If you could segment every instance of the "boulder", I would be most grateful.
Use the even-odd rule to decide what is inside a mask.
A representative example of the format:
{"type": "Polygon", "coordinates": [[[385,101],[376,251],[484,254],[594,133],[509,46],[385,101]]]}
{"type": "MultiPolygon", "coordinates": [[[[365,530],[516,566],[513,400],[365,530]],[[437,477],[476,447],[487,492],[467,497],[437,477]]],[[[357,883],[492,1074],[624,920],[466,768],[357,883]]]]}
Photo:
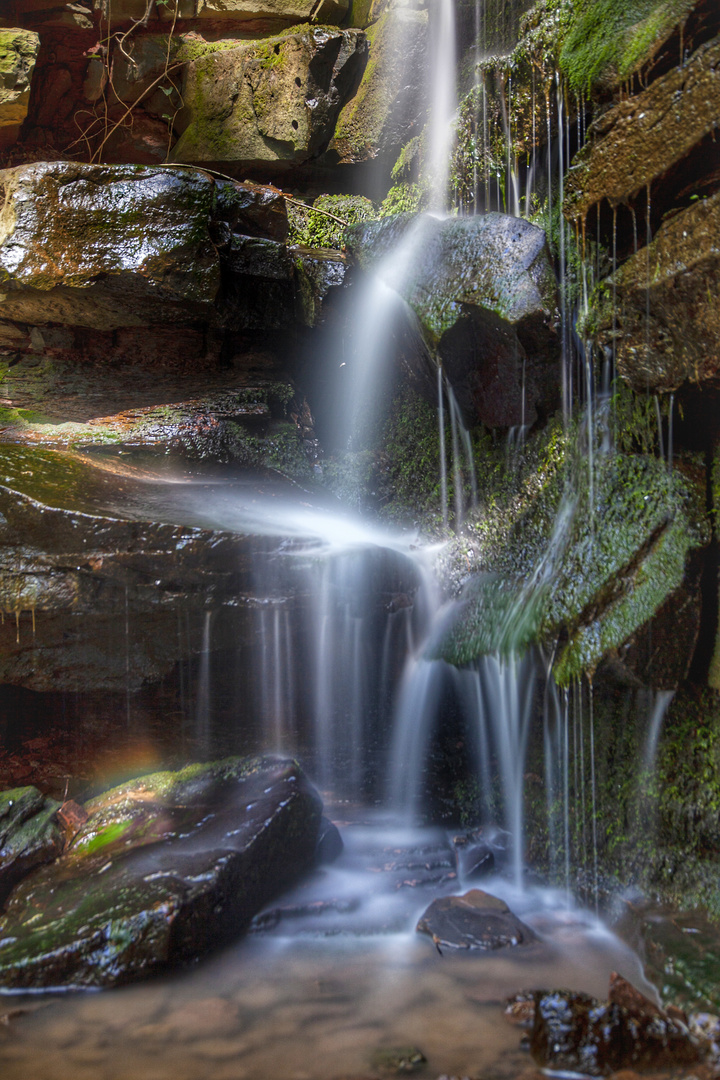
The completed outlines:
{"type": "Polygon", "coordinates": [[[157,169],[128,166],[95,166],[64,162],[44,162],[2,171],[0,179],[5,195],[0,222],[0,283],[3,287],[0,318],[35,323],[68,323],[102,330],[155,323],[188,323],[211,307],[220,284],[219,260],[209,232],[215,185],[209,176],[195,171],[157,169]]]}
{"type": "Polygon", "coordinates": [[[194,163],[231,163],[234,169],[262,168],[264,176],[317,157],[328,145],[340,109],[353,93],[367,59],[367,43],[364,32],[316,26],[295,33],[247,43],[201,56],[187,65],[182,92],[185,106],[175,122],[181,135],[171,154],[174,161],[194,163]]]}
{"type": "MultiPolygon", "coordinates": [[[[556,329],[556,282],[543,231],[525,220],[494,212],[479,217],[441,220],[430,216],[403,216],[355,226],[348,233],[348,245],[364,270],[375,272],[400,293],[417,316],[428,348],[441,362],[469,427],[479,421],[493,428],[529,425],[556,405],[558,344],[556,329]]],[[[425,385],[428,397],[435,402],[437,393],[435,374],[427,373],[425,385]]]]}
{"type": "Polygon", "coordinates": [[[61,854],[64,846],[64,834],[57,821],[57,813],[61,804],[44,795],[34,787],[29,786],[0,792],[0,910],[15,885],[24,877],[39,866],[51,862],[61,854]]]}
{"type": "Polygon", "coordinates": [[[602,114],[589,129],[586,143],[577,155],[565,181],[565,214],[574,220],[583,221],[592,207],[606,198],[612,207],[628,201],[674,167],[715,130],[720,106],[720,42],[715,39],[699,47],[686,64],[675,66],[643,91],[626,99],[602,114]]]}
{"type": "Polygon", "coordinates": [[[30,88],[32,76],[40,45],[39,35],[29,30],[17,29],[0,29],[0,150],[15,142],[19,134],[21,125],[27,114],[30,97],[30,88]]]}
{"type": "Polygon", "coordinates": [[[675,391],[684,383],[706,383],[716,378],[720,369],[720,312],[716,300],[720,287],[720,196],[719,192],[707,198],[697,200],[684,210],[665,220],[647,248],[630,257],[602,287],[605,300],[600,306],[598,338],[604,347],[611,350],[614,336],[617,370],[638,393],[675,391]],[[612,293],[616,296],[615,313],[612,306],[612,293]]]}
{"type": "Polygon", "coordinates": [[[637,998],[632,1000],[628,994],[622,995],[625,1005],[613,1000],[603,1002],[582,993],[560,990],[551,992],[540,991],[535,994],[535,1016],[530,1041],[530,1048],[534,1060],[544,1070],[571,1072],[592,1076],[605,1076],[623,1069],[655,1070],[697,1062],[700,1056],[698,1047],[685,1026],[661,1013],[647,1001],[647,1008],[639,1007],[637,998]]]}
{"type": "Polygon", "coordinates": [[[343,163],[357,163],[380,156],[394,159],[405,142],[421,132],[425,118],[428,12],[394,5],[366,30],[372,58],[366,69],[357,92],[340,113],[328,157],[343,163]]]}
{"type": "Polygon", "coordinates": [[[430,935],[438,949],[450,948],[477,951],[486,951],[529,944],[537,940],[533,931],[518,919],[503,901],[479,889],[474,889],[461,896],[453,896],[437,899],[427,908],[417,925],[418,932],[430,935]]]}
{"type": "Polygon", "coordinates": [[[89,816],[65,853],[54,863],[33,873],[15,888],[0,924],[0,986],[6,989],[81,988],[114,986],[142,978],[179,963],[195,960],[240,934],[263,905],[292,883],[313,864],[322,803],[294,760],[233,758],[214,763],[190,766],[177,773],[157,773],[118,787],[84,805],[89,816]]]}

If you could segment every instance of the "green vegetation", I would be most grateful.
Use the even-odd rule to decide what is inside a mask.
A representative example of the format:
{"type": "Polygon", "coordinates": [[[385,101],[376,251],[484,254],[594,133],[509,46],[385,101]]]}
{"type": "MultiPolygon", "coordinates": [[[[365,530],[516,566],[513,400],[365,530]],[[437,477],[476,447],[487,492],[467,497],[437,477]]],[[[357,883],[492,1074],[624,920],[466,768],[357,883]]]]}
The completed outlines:
{"type": "Polygon", "coordinates": [[[573,19],[560,51],[560,65],[573,91],[587,91],[627,80],[637,69],[641,67],[678,24],[686,18],[693,6],[692,0],[631,0],[627,3],[616,0],[576,0],[573,19]]]}
{"type": "Polygon", "coordinates": [[[373,203],[363,196],[341,195],[321,195],[305,209],[296,203],[288,203],[289,243],[324,249],[341,249],[345,247],[347,227],[334,219],[338,218],[350,225],[375,218],[377,214],[373,203]],[[324,213],[313,211],[327,211],[332,217],[324,213]]]}

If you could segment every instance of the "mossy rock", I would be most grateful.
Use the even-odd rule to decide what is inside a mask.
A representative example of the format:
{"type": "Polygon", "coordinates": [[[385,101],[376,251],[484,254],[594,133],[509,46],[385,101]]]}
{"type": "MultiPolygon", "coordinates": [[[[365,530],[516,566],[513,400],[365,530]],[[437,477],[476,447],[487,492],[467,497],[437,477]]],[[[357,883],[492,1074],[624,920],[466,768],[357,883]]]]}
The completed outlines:
{"type": "Polygon", "coordinates": [[[61,804],[44,795],[35,787],[28,786],[0,792],[0,910],[14,886],[36,868],[54,860],[63,850],[65,838],[56,816],[61,804]]]}
{"type": "Polygon", "coordinates": [[[340,113],[330,148],[332,156],[343,163],[356,163],[387,155],[395,157],[403,144],[416,132],[422,120],[426,104],[423,72],[426,66],[428,22],[427,12],[398,6],[389,8],[366,32],[370,50],[369,59],[357,92],[340,113]]]}
{"type": "Polygon", "coordinates": [[[236,758],[142,778],[111,791],[87,804],[88,819],[66,853],[53,864],[30,875],[14,891],[0,925],[0,985],[7,990],[111,986],[143,978],[178,963],[196,959],[241,933],[259,908],[311,866],[320,825],[322,803],[294,760],[236,758]]]}
{"type": "Polygon", "coordinates": [[[254,42],[238,43],[236,48],[209,53],[188,62],[183,83],[184,108],[175,121],[181,136],[171,155],[176,162],[199,163],[242,162],[249,166],[261,163],[282,166],[309,160],[324,150],[330,140],[339,111],[356,86],[367,58],[367,43],[363,31],[314,26],[254,42]]]}
{"type": "Polygon", "coordinates": [[[592,674],[600,660],[627,642],[638,629],[649,622],[683,580],[688,552],[708,542],[709,534],[701,507],[702,494],[678,472],[669,474],[663,462],[649,457],[613,454],[595,463],[591,488],[580,470],[567,481],[561,468],[516,513],[494,558],[501,577],[470,581],[456,622],[436,651],[442,658],[457,664],[466,664],[482,654],[519,652],[531,642],[559,642],[552,672],[558,685],[567,685],[584,673],[592,674]]]}

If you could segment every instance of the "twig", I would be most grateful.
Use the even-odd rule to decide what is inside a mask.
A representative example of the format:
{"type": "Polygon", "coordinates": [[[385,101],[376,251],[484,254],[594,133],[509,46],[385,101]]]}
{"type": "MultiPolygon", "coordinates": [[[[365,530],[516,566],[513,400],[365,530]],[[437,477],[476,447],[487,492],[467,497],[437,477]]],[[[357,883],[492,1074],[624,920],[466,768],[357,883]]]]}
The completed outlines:
{"type": "MultiPolygon", "coordinates": [[[[286,201],[308,212],[321,214],[331,219],[344,227],[349,227],[350,222],[339,217],[326,210],[309,205],[288,195],[279,188],[279,192],[286,201]]],[[[229,181],[233,183],[240,183],[236,178],[200,164],[194,165],[195,164],[175,162],[176,163],[168,163],[157,167],[170,168],[186,168],[205,172],[209,174],[229,181]]]]}

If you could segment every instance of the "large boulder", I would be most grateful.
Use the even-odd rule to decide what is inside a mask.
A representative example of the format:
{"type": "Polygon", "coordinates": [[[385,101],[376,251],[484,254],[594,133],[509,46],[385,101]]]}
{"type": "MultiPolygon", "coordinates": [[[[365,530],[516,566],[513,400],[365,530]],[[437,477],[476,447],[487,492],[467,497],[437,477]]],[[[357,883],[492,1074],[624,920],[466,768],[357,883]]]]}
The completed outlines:
{"type": "MultiPolygon", "coordinates": [[[[403,216],[357,225],[349,231],[348,245],[364,270],[377,273],[405,299],[417,317],[430,352],[440,360],[468,424],[479,421],[490,427],[506,428],[522,424],[529,425],[556,405],[558,344],[556,328],[556,282],[543,230],[523,220],[496,212],[472,218],[448,219],[403,216]]],[[[436,395],[435,375],[428,374],[425,385],[429,395],[436,395]]]]}
{"type": "Polygon", "coordinates": [[[367,43],[364,32],[316,26],[296,32],[209,53],[188,63],[182,88],[184,108],[177,118],[176,128],[183,133],[172,151],[173,161],[194,163],[231,163],[234,168],[280,171],[318,156],[328,146],[339,111],[356,88],[367,58],[367,43]]]}
{"type": "Polygon", "coordinates": [[[31,30],[11,29],[0,30],[0,149],[4,149],[16,140],[19,134],[21,125],[27,114],[30,97],[30,85],[40,45],[39,36],[31,30]]]}
{"type": "Polygon", "coordinates": [[[211,764],[191,766],[176,773],[156,773],[112,790],[84,805],[89,816],[64,855],[52,864],[33,873],[15,888],[0,924],[0,986],[14,990],[50,987],[107,987],[142,978],[181,962],[196,959],[243,932],[259,909],[313,865],[323,804],[295,761],[269,758],[247,759],[235,758],[211,764]]]}
{"type": "Polygon", "coordinates": [[[647,248],[630,257],[601,288],[606,301],[599,306],[599,339],[608,351],[612,349],[614,337],[617,370],[637,392],[668,392],[676,390],[685,382],[702,383],[716,378],[720,367],[720,311],[716,300],[720,287],[720,192],[697,201],[664,222],[647,248]],[[615,295],[615,310],[611,298],[615,295]]]}
{"type": "Polygon", "coordinates": [[[197,318],[213,304],[220,285],[220,263],[209,232],[215,186],[211,178],[198,172],[48,162],[8,169],[0,174],[5,200],[0,218],[0,281],[3,287],[0,318],[32,323],[68,323],[104,330],[153,322],[186,323],[197,318]]]}

